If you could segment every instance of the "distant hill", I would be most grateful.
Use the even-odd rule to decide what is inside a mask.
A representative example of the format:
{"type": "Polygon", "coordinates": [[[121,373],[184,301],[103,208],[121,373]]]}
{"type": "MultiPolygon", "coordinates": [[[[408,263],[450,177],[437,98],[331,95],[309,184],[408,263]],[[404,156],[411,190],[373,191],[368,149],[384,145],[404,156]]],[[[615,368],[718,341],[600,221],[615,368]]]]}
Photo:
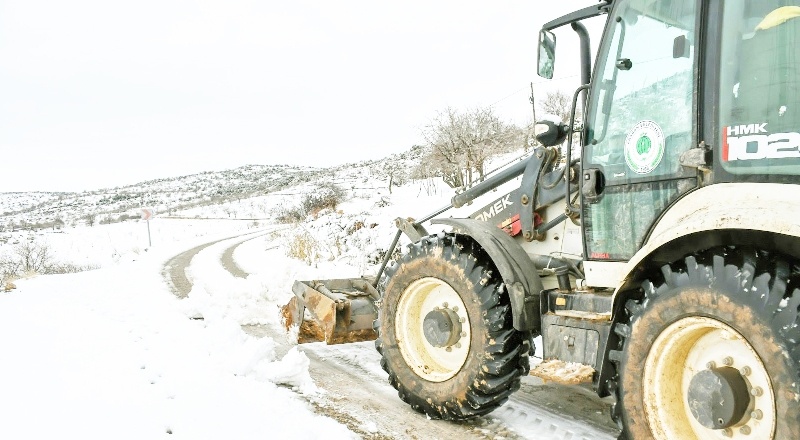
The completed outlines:
{"type": "Polygon", "coordinates": [[[324,181],[334,182],[348,189],[357,187],[360,180],[366,177],[384,177],[388,181],[387,169],[409,170],[418,163],[422,155],[421,148],[415,147],[408,151],[382,159],[348,164],[327,168],[319,168],[282,165],[247,165],[230,170],[207,172],[171,178],[156,179],[125,186],[80,192],[26,192],[0,193],[0,232],[22,229],[58,228],[62,226],[97,222],[122,221],[131,218],[139,218],[142,208],[153,208],[161,215],[172,215],[177,216],[196,207],[221,204],[264,195],[305,184],[324,181]]]}

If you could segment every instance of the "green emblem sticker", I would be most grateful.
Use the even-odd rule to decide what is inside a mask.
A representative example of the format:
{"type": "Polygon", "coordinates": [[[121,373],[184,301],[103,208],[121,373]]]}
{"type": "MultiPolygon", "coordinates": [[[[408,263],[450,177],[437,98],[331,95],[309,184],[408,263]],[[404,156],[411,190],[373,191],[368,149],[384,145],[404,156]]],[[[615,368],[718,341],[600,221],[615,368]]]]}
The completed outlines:
{"type": "Polygon", "coordinates": [[[665,149],[665,144],[663,132],[660,126],[653,121],[645,120],[637,123],[631,131],[626,136],[624,148],[625,158],[627,166],[634,172],[638,174],[647,174],[653,171],[659,164],[663,157],[665,149]]]}

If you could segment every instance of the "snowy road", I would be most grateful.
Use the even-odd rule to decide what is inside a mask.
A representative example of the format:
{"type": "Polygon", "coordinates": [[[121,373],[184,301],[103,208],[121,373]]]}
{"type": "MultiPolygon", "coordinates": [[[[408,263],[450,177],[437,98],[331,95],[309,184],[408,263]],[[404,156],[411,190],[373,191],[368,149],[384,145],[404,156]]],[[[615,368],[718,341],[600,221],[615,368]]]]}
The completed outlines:
{"type": "MultiPolygon", "coordinates": [[[[534,376],[523,377],[522,389],[510,397],[509,402],[488,416],[462,423],[431,420],[414,411],[398,398],[396,392],[388,383],[386,374],[379,366],[380,358],[372,342],[329,346],[319,343],[301,345],[300,349],[311,360],[309,371],[316,385],[327,392],[321,397],[307,398],[318,413],[335,419],[366,439],[442,439],[446,438],[473,439],[600,440],[616,439],[617,431],[608,416],[610,400],[598,398],[590,389],[546,384],[534,376]]],[[[165,267],[164,274],[178,297],[190,296],[194,283],[203,283],[203,273],[212,262],[227,272],[232,281],[243,281],[249,278],[273,279],[285,276],[279,273],[271,274],[269,270],[280,270],[280,265],[269,264],[270,254],[260,250],[273,248],[269,232],[262,232],[212,242],[189,250],[170,259],[165,267]],[[239,248],[252,248],[240,254],[250,257],[261,252],[265,255],[258,264],[237,256],[239,248]]],[[[281,356],[293,346],[277,321],[278,302],[269,302],[258,307],[274,307],[276,318],[273,322],[242,325],[243,329],[252,336],[273,338],[281,356]]]]}

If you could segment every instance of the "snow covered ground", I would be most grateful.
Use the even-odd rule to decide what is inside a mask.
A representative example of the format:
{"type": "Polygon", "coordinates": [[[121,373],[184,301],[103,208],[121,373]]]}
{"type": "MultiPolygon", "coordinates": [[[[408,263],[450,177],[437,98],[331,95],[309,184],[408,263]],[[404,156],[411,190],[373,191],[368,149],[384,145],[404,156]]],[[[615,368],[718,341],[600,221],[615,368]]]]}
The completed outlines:
{"type": "MultiPolygon", "coordinates": [[[[319,393],[307,373],[307,358],[295,350],[279,360],[274,353],[274,341],[268,338],[256,339],[245,334],[224,304],[208,304],[205,321],[187,319],[187,305],[172,295],[161,274],[164,261],[182,248],[164,245],[130,260],[97,270],[74,274],[41,276],[18,281],[16,290],[0,295],[0,413],[0,438],[14,439],[69,438],[120,438],[143,439],[166,438],[264,438],[264,433],[274,433],[277,438],[353,438],[352,433],[334,421],[314,414],[296,393],[319,393]],[[216,317],[211,307],[220,307],[216,317]]],[[[204,286],[215,285],[213,273],[202,276],[204,286]]]]}
{"type": "MultiPolygon", "coordinates": [[[[169,438],[200,439],[348,439],[360,436],[335,420],[316,414],[310,402],[326,393],[309,376],[309,358],[295,347],[280,357],[276,351],[277,341],[268,337],[256,338],[242,331],[242,324],[280,325],[278,307],[290,298],[292,280],[354,277],[377,272],[377,253],[388,246],[395,231],[392,220],[397,217],[421,216],[445,205],[450,192],[440,188],[431,193],[420,183],[411,183],[389,194],[385,190],[364,193],[299,225],[276,225],[269,221],[174,219],[157,217],[150,221],[150,238],[144,221],[70,228],[35,238],[46,242],[60,260],[96,266],[100,269],[72,274],[37,276],[15,281],[16,289],[0,293],[0,439],[80,438],[85,439],[146,439],[169,438]],[[207,247],[193,259],[187,274],[194,285],[187,300],[174,296],[163,273],[166,260],[188,249],[228,237],[236,237],[207,247]],[[306,262],[287,257],[287,246],[302,233],[315,243],[313,255],[306,262]],[[220,255],[236,241],[242,242],[233,255],[237,265],[252,275],[236,279],[220,265],[220,255]]],[[[497,415],[523,421],[517,428],[534,432],[556,423],[544,415],[527,422],[511,404],[497,415]]],[[[282,203],[292,203],[292,198],[277,195],[282,203]]],[[[376,375],[383,375],[378,364],[373,365],[376,375]]],[[[371,432],[375,427],[364,426],[361,432],[371,432]]]]}
{"type": "MultiPolygon", "coordinates": [[[[387,246],[393,232],[386,215],[419,212],[418,188],[408,186],[395,204],[379,213],[371,208],[381,197],[356,198],[308,226],[282,233],[267,233],[238,248],[234,257],[241,267],[254,275],[246,279],[232,279],[219,264],[220,246],[207,247],[193,262],[188,273],[195,286],[188,299],[179,301],[171,292],[162,274],[164,263],[171,257],[193,246],[241,234],[267,232],[266,221],[151,219],[149,226],[143,221],[70,228],[36,237],[50,248],[59,260],[101,267],[96,270],[72,274],[38,276],[15,281],[16,288],[0,296],[0,439],[27,439],[70,437],[87,439],[226,438],[302,438],[350,439],[357,436],[331,419],[317,415],[302,396],[323,393],[308,377],[308,358],[295,349],[278,359],[272,338],[252,338],[241,330],[240,324],[278,324],[277,305],[288,300],[294,278],[358,276],[370,266],[359,254],[387,246]],[[286,256],[284,244],[297,233],[312,231],[321,239],[312,266],[286,256]],[[347,235],[346,229],[360,220],[365,230],[347,235]],[[202,314],[203,320],[187,319],[202,314]]],[[[443,203],[441,194],[432,203],[443,203]]]]}

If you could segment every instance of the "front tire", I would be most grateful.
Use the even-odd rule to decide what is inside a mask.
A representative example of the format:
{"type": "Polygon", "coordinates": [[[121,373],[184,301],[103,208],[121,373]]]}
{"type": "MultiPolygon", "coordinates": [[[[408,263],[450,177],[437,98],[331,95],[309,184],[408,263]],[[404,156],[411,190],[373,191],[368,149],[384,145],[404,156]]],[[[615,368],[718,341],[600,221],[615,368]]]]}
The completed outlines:
{"type": "Polygon", "coordinates": [[[721,248],[688,257],[680,262],[663,267],[660,274],[643,283],[643,299],[628,301],[626,307],[631,316],[630,324],[617,324],[616,331],[624,339],[622,352],[618,353],[620,381],[617,393],[625,432],[630,439],[682,440],[747,439],[771,440],[794,438],[800,422],[800,329],[797,322],[800,297],[797,277],[784,259],[750,249],[721,248]]]}
{"type": "Polygon", "coordinates": [[[487,414],[504,403],[510,394],[520,388],[520,377],[529,371],[529,342],[526,333],[513,330],[510,302],[500,275],[485,252],[467,237],[448,234],[426,237],[411,246],[399,263],[388,268],[379,312],[377,348],[382,355],[381,364],[400,397],[414,409],[436,419],[459,420],[487,414]]]}

